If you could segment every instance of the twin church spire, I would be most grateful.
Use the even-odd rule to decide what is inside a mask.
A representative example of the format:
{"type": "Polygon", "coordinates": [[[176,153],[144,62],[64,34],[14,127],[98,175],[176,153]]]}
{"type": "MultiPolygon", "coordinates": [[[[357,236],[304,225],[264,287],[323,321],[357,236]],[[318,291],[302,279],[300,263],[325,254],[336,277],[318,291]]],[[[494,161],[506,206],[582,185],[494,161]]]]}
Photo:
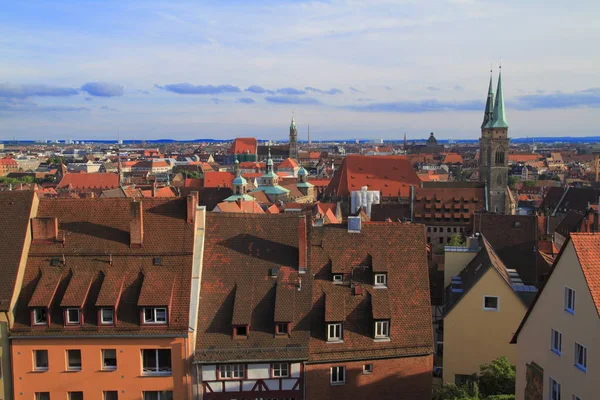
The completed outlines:
{"type": "Polygon", "coordinates": [[[484,119],[481,127],[482,129],[503,128],[508,128],[508,123],[506,118],[503,95],[502,87],[501,66],[500,68],[495,99],[494,97],[492,72],[490,69],[490,79],[488,93],[484,115],[484,119]]]}

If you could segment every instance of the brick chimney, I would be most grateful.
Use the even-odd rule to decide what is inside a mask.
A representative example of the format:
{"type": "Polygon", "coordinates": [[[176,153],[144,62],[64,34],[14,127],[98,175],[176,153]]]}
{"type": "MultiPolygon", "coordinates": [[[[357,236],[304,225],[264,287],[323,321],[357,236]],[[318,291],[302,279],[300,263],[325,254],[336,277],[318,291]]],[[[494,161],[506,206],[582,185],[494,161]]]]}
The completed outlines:
{"type": "Polygon", "coordinates": [[[141,201],[132,201],[130,204],[130,247],[135,248],[142,247],[143,243],[143,210],[141,201]]]}
{"type": "Polygon", "coordinates": [[[193,224],[198,203],[198,193],[197,191],[193,191],[187,196],[186,201],[187,199],[186,208],[187,212],[186,213],[187,223],[193,224]]]}
{"type": "Polygon", "coordinates": [[[57,241],[58,233],[58,221],[56,217],[36,217],[31,220],[32,234],[32,239],[34,243],[53,242],[57,241]]]}
{"type": "Polygon", "coordinates": [[[307,245],[307,233],[306,216],[302,215],[298,221],[298,240],[299,260],[298,258],[299,266],[299,273],[305,273],[307,269],[308,248],[307,245]]]}

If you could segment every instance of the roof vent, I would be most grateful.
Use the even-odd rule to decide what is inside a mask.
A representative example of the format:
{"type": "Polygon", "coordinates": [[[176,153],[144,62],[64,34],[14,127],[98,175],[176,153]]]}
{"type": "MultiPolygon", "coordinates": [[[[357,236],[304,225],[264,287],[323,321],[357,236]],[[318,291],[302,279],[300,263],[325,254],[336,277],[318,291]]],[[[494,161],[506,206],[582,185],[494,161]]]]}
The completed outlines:
{"type": "Polygon", "coordinates": [[[353,291],[355,296],[362,296],[364,293],[363,288],[364,287],[356,285],[358,286],[354,286],[353,291]]]}
{"type": "Polygon", "coordinates": [[[273,278],[276,278],[278,275],[278,267],[274,267],[269,269],[269,276],[273,278]]]}
{"type": "Polygon", "coordinates": [[[348,219],[348,232],[351,233],[360,233],[361,231],[361,218],[357,216],[349,216],[348,219]]]}
{"type": "Polygon", "coordinates": [[[162,265],[162,258],[160,257],[154,257],[153,260],[153,265],[157,266],[158,265],[162,265]]]}

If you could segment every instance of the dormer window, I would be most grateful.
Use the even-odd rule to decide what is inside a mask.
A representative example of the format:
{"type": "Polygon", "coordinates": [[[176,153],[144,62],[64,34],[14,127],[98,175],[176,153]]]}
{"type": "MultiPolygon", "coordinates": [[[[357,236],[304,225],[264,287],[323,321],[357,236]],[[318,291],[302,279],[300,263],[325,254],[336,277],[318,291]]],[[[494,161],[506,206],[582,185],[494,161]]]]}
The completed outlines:
{"type": "Polygon", "coordinates": [[[143,309],[143,318],[144,324],[167,324],[167,307],[148,307],[143,309]]]}
{"type": "Polygon", "coordinates": [[[380,287],[382,288],[387,286],[387,274],[382,273],[378,273],[374,275],[374,286],[376,287],[380,287]]]}
{"type": "Polygon", "coordinates": [[[380,320],[382,321],[375,321],[375,336],[374,334],[375,339],[389,339],[389,321],[385,320],[380,320]]]}
{"type": "Polygon", "coordinates": [[[288,335],[289,333],[289,323],[285,322],[278,322],[275,327],[276,329],[275,333],[277,334],[275,335],[288,335]]]}
{"type": "Polygon", "coordinates": [[[35,308],[33,311],[33,324],[36,325],[47,325],[48,321],[47,309],[45,308],[35,308]]]}
{"type": "Polygon", "coordinates": [[[114,323],[114,310],[111,308],[102,308],[100,311],[100,320],[101,324],[106,325],[113,325],[114,323]]]}
{"type": "Polygon", "coordinates": [[[247,325],[239,325],[233,327],[233,333],[234,339],[246,339],[248,336],[249,330],[249,326],[247,325]]]}
{"type": "Polygon", "coordinates": [[[342,327],[343,327],[342,323],[329,323],[327,327],[327,341],[330,342],[341,342],[343,339],[343,332],[342,327]]]}
{"type": "Polygon", "coordinates": [[[338,284],[344,283],[343,282],[343,275],[341,274],[333,274],[333,283],[338,284]]]}
{"type": "Polygon", "coordinates": [[[80,309],[76,308],[67,308],[65,312],[66,318],[66,324],[69,325],[78,325],[82,322],[81,321],[80,309]]]}

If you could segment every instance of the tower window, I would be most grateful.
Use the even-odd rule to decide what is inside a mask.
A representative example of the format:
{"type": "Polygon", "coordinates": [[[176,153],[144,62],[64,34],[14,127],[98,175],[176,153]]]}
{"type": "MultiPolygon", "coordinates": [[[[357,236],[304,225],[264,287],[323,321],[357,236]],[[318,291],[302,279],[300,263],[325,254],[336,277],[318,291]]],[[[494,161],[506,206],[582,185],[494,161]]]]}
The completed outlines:
{"type": "Polygon", "coordinates": [[[504,151],[497,151],[495,155],[495,164],[498,165],[504,165],[505,156],[504,151]]]}

